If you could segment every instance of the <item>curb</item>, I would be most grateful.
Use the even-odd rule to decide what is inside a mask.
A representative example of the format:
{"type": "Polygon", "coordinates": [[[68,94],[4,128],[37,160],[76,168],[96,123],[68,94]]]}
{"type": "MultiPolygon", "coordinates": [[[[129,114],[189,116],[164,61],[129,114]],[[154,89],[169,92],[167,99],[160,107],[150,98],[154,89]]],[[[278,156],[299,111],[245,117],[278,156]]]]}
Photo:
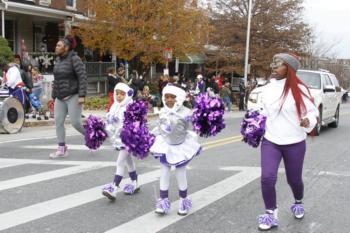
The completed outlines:
{"type": "MultiPolygon", "coordinates": [[[[23,127],[37,127],[50,126],[54,126],[55,124],[55,123],[54,119],[50,118],[49,120],[33,120],[25,121],[23,125],[23,127]]],[[[153,119],[157,117],[158,117],[158,113],[156,114],[149,114],[147,118],[149,120],[153,119]]],[[[70,124],[70,122],[69,118],[65,120],[65,125],[70,124]]],[[[86,120],[86,118],[82,118],[82,123],[84,124],[86,120]]],[[[105,120],[107,118],[103,117],[101,117],[105,120]]],[[[85,114],[88,115],[95,115],[93,114],[85,114]]]]}

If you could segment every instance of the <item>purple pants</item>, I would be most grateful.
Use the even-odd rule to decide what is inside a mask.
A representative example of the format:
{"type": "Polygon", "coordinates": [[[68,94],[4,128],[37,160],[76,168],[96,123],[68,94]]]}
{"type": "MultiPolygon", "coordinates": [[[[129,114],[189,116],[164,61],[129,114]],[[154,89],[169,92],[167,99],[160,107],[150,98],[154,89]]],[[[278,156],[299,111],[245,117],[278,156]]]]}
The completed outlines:
{"type": "Polygon", "coordinates": [[[269,141],[264,138],[262,142],[261,149],[261,178],[262,194],[264,201],[266,209],[271,210],[277,208],[276,197],[276,191],[275,186],[277,179],[278,170],[282,157],[284,162],[287,179],[287,181],[291,188],[294,196],[295,200],[302,200],[304,191],[304,187],[302,179],[302,175],[303,163],[306,150],[306,145],[305,140],[301,142],[293,144],[287,145],[278,145],[273,143],[269,141]]]}

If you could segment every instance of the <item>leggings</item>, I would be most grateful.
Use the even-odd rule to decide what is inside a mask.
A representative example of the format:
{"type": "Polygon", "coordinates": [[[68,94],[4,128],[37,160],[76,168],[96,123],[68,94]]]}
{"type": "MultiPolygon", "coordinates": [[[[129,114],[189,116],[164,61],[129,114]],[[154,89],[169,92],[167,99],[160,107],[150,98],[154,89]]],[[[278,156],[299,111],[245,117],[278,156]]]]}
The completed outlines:
{"type": "MultiPolygon", "coordinates": [[[[170,180],[170,173],[171,167],[166,165],[162,164],[160,180],[160,188],[161,198],[167,198],[168,196],[168,192],[170,180]]],[[[186,170],[186,166],[181,166],[183,167],[178,167],[175,172],[178,185],[179,193],[180,197],[186,198],[187,194],[187,183],[186,170]]]]}
{"type": "Polygon", "coordinates": [[[125,150],[120,150],[119,153],[117,161],[116,169],[116,173],[115,174],[120,176],[122,177],[124,176],[125,168],[126,166],[129,173],[135,171],[136,169],[134,161],[131,155],[125,150]]]}
{"type": "Polygon", "coordinates": [[[303,163],[306,149],[306,145],[305,140],[301,142],[293,144],[287,145],[278,145],[271,142],[265,139],[263,139],[261,147],[261,180],[262,194],[266,210],[273,210],[277,208],[276,197],[276,191],[275,187],[277,179],[278,168],[280,163],[283,158],[288,183],[292,190],[295,200],[302,200],[304,192],[304,187],[302,179],[302,175],[303,163]]]}
{"type": "Polygon", "coordinates": [[[85,134],[85,130],[83,127],[81,121],[82,107],[83,106],[78,104],[78,94],[72,96],[66,100],[60,100],[57,98],[55,99],[54,112],[55,121],[56,127],[56,134],[58,139],[58,143],[60,144],[64,144],[65,142],[65,129],[64,124],[67,114],[69,114],[71,125],[79,132],[84,135],[85,134]]]}

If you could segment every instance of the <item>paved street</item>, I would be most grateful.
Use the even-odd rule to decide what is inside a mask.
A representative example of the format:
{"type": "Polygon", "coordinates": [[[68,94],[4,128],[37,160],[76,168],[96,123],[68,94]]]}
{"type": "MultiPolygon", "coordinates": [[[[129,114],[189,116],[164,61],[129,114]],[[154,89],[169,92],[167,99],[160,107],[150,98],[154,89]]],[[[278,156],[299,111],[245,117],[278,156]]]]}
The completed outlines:
{"type": "MultiPolygon", "coordinates": [[[[47,155],[56,148],[54,127],[39,128],[25,128],[23,132],[17,135],[0,135],[0,232],[13,233],[42,233],[46,232],[65,233],[95,233],[99,232],[142,233],[162,232],[173,233],[244,233],[257,232],[257,215],[262,214],[264,210],[260,189],[259,149],[253,149],[240,141],[239,129],[242,113],[235,112],[228,115],[226,120],[227,128],[218,137],[207,139],[200,139],[205,151],[190,163],[188,174],[189,192],[194,205],[191,214],[183,218],[177,215],[178,200],[176,180],[172,173],[169,195],[172,202],[172,209],[169,215],[162,217],[154,215],[154,205],[159,192],[159,161],[150,157],[143,161],[136,161],[141,185],[141,192],[133,196],[127,196],[120,193],[115,202],[110,202],[101,195],[101,187],[114,178],[116,154],[107,143],[100,151],[90,152],[83,144],[83,138],[71,129],[67,130],[69,150],[69,155],[66,159],[56,160],[49,160],[47,155]]],[[[341,109],[340,125],[338,129],[325,128],[319,137],[309,138],[304,171],[306,217],[300,221],[295,220],[288,209],[293,200],[291,192],[286,182],[282,165],[277,186],[280,226],[271,232],[306,233],[349,233],[350,200],[349,196],[350,188],[350,104],[344,104],[341,109]]]]}

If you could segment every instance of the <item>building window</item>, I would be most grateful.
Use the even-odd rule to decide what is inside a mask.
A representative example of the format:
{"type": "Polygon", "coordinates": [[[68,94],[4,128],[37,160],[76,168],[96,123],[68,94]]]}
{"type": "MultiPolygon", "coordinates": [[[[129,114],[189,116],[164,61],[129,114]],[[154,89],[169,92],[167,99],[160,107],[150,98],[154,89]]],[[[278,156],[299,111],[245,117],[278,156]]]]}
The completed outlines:
{"type": "Polygon", "coordinates": [[[46,6],[50,6],[51,2],[51,0],[40,0],[39,3],[41,5],[46,6]]]}
{"type": "MultiPolygon", "coordinates": [[[[9,46],[14,53],[16,53],[16,21],[10,20],[5,20],[5,38],[7,39],[8,43],[9,46]]],[[[1,29],[1,24],[0,26],[0,31],[1,29]]]]}
{"type": "Polygon", "coordinates": [[[69,9],[74,9],[75,11],[76,7],[76,0],[66,0],[66,8],[69,9]]]}

